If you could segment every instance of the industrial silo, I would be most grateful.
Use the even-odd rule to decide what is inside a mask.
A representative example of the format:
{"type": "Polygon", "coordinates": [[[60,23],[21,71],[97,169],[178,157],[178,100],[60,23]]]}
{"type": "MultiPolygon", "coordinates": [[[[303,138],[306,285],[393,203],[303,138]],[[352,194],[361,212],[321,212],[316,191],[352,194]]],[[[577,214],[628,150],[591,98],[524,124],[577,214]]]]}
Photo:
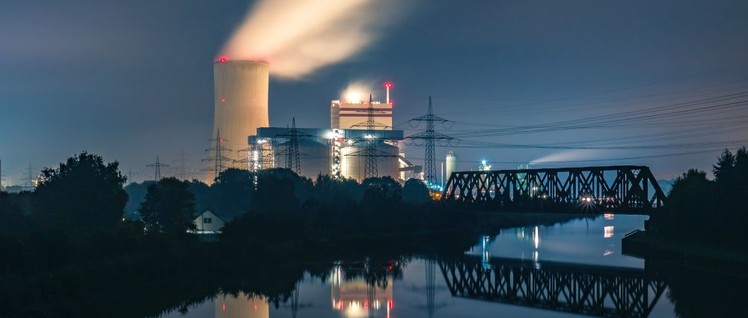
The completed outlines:
{"type": "Polygon", "coordinates": [[[450,177],[452,172],[458,171],[457,170],[457,158],[458,160],[457,154],[453,151],[449,151],[446,153],[445,166],[445,173],[446,171],[445,178],[446,178],[444,182],[446,184],[447,181],[450,177]]]}
{"type": "Polygon", "coordinates": [[[258,127],[269,127],[268,106],[269,74],[269,67],[266,62],[252,61],[230,61],[225,58],[220,58],[214,65],[214,94],[215,102],[213,138],[217,136],[219,130],[223,141],[222,146],[224,150],[223,156],[232,159],[239,159],[242,154],[246,156],[246,152],[239,151],[248,148],[248,136],[255,135],[258,127]]]}
{"type": "MultiPolygon", "coordinates": [[[[298,144],[300,167],[299,175],[315,180],[318,175],[330,175],[330,170],[331,150],[328,143],[320,141],[315,138],[298,138],[298,144]]],[[[288,141],[275,145],[275,157],[276,167],[285,168],[286,166],[289,142],[288,141]]]]}
{"type": "MultiPolygon", "coordinates": [[[[366,143],[361,143],[342,148],[341,172],[344,177],[355,179],[360,182],[365,179],[366,147],[366,143]]],[[[399,148],[379,141],[376,146],[377,175],[380,177],[389,176],[398,181],[400,175],[399,170],[399,148]]]]}

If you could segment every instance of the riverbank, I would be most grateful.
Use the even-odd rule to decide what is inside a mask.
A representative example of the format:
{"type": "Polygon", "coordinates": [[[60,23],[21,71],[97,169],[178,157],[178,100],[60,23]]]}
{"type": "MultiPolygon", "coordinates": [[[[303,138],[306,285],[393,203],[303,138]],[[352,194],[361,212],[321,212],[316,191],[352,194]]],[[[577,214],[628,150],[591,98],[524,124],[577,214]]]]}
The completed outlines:
{"type": "Polygon", "coordinates": [[[734,275],[748,277],[748,251],[739,249],[697,242],[684,242],[664,237],[654,235],[642,230],[636,230],[626,235],[622,240],[622,253],[628,255],[647,259],[650,258],[665,259],[687,265],[729,272],[734,275]]]}

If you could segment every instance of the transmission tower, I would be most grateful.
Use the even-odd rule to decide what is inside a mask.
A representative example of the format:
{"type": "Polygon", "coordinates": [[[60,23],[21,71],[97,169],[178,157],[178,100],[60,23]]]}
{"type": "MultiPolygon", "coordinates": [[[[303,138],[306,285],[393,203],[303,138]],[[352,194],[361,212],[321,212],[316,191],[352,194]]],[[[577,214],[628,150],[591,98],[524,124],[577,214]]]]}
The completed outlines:
{"type": "Polygon", "coordinates": [[[366,123],[367,135],[364,137],[367,139],[366,143],[365,160],[366,158],[365,167],[365,178],[378,177],[378,172],[376,152],[376,146],[375,131],[376,123],[374,119],[374,110],[373,106],[372,95],[370,94],[369,102],[369,106],[367,110],[367,119],[366,123]]]}
{"type": "Polygon", "coordinates": [[[424,174],[424,180],[429,184],[437,184],[435,145],[437,141],[439,141],[447,144],[456,139],[452,137],[435,131],[436,122],[445,126],[452,124],[453,122],[433,114],[433,109],[431,96],[429,96],[428,110],[425,115],[412,119],[408,122],[415,123],[417,126],[424,122],[426,126],[426,130],[420,132],[404,138],[417,143],[422,141],[425,147],[424,174]]]}
{"type": "Polygon", "coordinates": [[[32,172],[33,168],[31,164],[29,164],[29,166],[25,169],[27,170],[24,174],[24,175],[26,178],[26,187],[29,188],[33,188],[33,174],[32,172]]]}
{"type": "Polygon", "coordinates": [[[298,133],[295,122],[295,116],[292,120],[292,124],[291,128],[288,133],[289,135],[289,141],[286,146],[286,168],[293,170],[293,171],[299,175],[300,171],[299,146],[298,133]]]}
{"type": "Polygon", "coordinates": [[[230,162],[232,159],[224,156],[223,153],[226,151],[230,152],[231,150],[223,147],[223,143],[228,140],[222,138],[220,135],[220,130],[217,131],[216,138],[209,141],[215,142],[215,146],[205,150],[208,151],[212,151],[214,156],[201,160],[207,162],[212,162],[214,167],[204,170],[214,172],[214,178],[217,178],[220,174],[225,168],[224,162],[230,162]]]}
{"type": "Polygon", "coordinates": [[[147,167],[153,167],[154,169],[154,180],[157,181],[161,180],[161,168],[164,167],[169,167],[169,165],[161,163],[158,154],[156,157],[156,162],[152,164],[147,165],[147,167]]]}
{"type": "Polygon", "coordinates": [[[372,177],[378,177],[377,157],[398,157],[397,155],[393,155],[378,151],[377,148],[378,143],[384,141],[375,134],[378,129],[385,130],[383,129],[391,128],[374,120],[375,116],[376,110],[373,106],[373,99],[370,94],[369,105],[366,110],[367,114],[367,119],[366,121],[350,126],[353,128],[365,128],[366,134],[361,138],[357,138],[356,144],[363,142],[365,146],[364,149],[345,155],[348,156],[360,156],[365,157],[364,174],[364,179],[372,177]]]}

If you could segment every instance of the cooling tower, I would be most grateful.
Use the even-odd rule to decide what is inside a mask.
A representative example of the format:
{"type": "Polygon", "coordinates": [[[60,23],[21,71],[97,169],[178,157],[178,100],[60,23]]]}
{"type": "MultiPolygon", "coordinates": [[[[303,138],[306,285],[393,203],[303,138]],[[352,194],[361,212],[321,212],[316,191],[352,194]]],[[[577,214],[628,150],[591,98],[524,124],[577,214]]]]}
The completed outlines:
{"type": "MultiPolygon", "coordinates": [[[[255,135],[257,127],[269,127],[268,106],[269,74],[269,67],[266,62],[248,61],[230,61],[223,58],[214,63],[214,94],[215,101],[214,126],[212,138],[216,137],[219,130],[222,140],[223,156],[232,159],[241,160],[247,153],[239,150],[248,149],[248,136],[255,135]]],[[[244,169],[246,164],[238,165],[227,164],[244,169]]]]}

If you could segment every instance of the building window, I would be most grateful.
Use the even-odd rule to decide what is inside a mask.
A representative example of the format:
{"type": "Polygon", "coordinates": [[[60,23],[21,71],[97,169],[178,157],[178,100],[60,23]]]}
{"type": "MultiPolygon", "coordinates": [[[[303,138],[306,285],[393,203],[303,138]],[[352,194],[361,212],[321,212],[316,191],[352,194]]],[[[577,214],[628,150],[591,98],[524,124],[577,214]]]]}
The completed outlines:
{"type": "Polygon", "coordinates": [[[203,223],[206,224],[212,223],[212,218],[203,218],[203,223]]]}

